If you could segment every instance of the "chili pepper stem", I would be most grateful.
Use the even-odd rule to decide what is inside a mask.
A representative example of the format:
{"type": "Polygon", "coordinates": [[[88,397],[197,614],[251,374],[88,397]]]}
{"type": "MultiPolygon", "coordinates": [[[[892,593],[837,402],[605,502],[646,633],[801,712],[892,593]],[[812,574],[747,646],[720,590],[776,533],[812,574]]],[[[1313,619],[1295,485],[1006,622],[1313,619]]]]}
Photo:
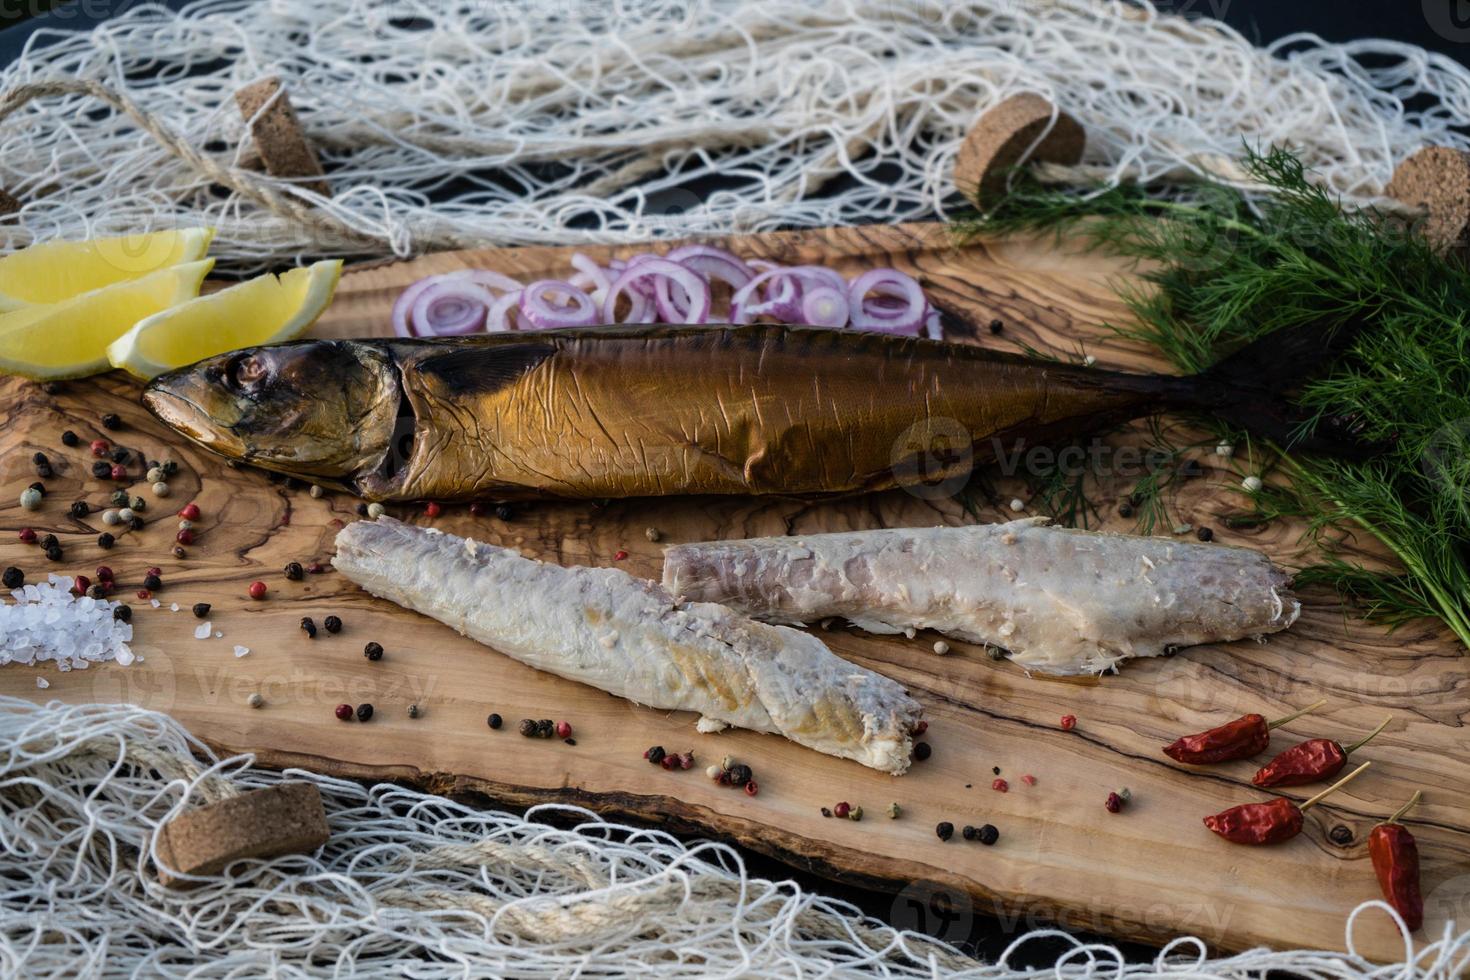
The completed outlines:
{"type": "Polygon", "coordinates": [[[1389,722],[1392,720],[1392,715],[1383,721],[1371,732],[1359,740],[1349,745],[1343,746],[1344,754],[1348,755],[1355,751],[1374,738],[1384,730],[1389,722]]]}
{"type": "Polygon", "coordinates": [[[1357,777],[1371,766],[1372,762],[1364,762],[1361,766],[1298,806],[1298,809],[1303,812],[1315,805],[1329,795],[1335,792],[1357,777]]]}
{"type": "Polygon", "coordinates": [[[1293,713],[1278,719],[1272,720],[1267,722],[1268,729],[1273,729],[1290,722],[1304,715],[1309,713],[1327,703],[1327,699],[1321,699],[1293,713]]]}
{"type": "Polygon", "coordinates": [[[1421,800],[1423,795],[1422,790],[1416,790],[1411,798],[1391,816],[1383,823],[1388,824],[1392,824],[1397,823],[1404,814],[1421,800]]]}

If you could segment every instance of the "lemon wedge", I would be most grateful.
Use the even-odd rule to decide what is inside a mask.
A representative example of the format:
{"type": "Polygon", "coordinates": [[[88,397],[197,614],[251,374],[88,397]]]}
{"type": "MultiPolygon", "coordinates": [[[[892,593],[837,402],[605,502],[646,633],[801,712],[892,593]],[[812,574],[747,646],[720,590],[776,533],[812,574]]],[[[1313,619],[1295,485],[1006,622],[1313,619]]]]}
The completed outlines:
{"type": "Polygon", "coordinates": [[[215,231],[211,228],[190,228],[82,241],[56,241],[30,246],[0,259],[0,313],[35,304],[52,304],[117,283],[137,279],[162,269],[203,259],[215,231]]]}
{"type": "Polygon", "coordinates": [[[146,380],[164,372],[234,349],[292,340],[300,335],[317,319],[330,302],[340,276],[342,260],[328,260],[278,275],[264,275],[153,315],[135,325],[107,348],[111,364],[146,380]]]}
{"type": "Polygon", "coordinates": [[[75,378],[108,370],[107,346],[140,320],[196,297],[203,279],[215,263],[212,258],[164,268],[143,277],[101,288],[54,304],[34,305],[0,314],[0,370],[39,379],[75,378]]]}

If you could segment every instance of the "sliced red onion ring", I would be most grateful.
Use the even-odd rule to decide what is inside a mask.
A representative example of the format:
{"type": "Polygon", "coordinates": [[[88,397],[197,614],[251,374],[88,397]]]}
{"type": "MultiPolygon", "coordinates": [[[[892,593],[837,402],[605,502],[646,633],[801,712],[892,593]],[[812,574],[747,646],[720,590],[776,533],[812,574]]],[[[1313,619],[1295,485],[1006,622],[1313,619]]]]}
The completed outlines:
{"type": "Polygon", "coordinates": [[[849,318],[849,301],[844,291],[824,286],[807,289],[802,298],[801,305],[802,322],[809,325],[837,328],[845,326],[849,318]]]}
{"type": "Polygon", "coordinates": [[[920,286],[914,279],[894,269],[878,269],[866,272],[853,281],[849,290],[850,316],[853,328],[911,335],[918,335],[923,328],[927,307],[927,301],[920,286]],[[871,291],[880,296],[901,299],[904,305],[896,307],[887,302],[876,308],[865,299],[871,291]]]}
{"type": "Polygon", "coordinates": [[[414,300],[407,320],[419,336],[458,336],[479,332],[484,328],[488,310],[495,302],[494,296],[483,287],[463,278],[451,274],[436,277],[414,300]]]}
{"type": "Polygon", "coordinates": [[[566,282],[548,279],[529,284],[520,294],[519,310],[528,324],[539,329],[555,329],[590,326],[597,322],[598,310],[592,299],[585,292],[566,282]]]}
{"type": "Polygon", "coordinates": [[[592,299],[599,308],[611,284],[611,279],[606,271],[587,255],[579,252],[573,254],[570,260],[574,268],[578,269],[579,275],[571,280],[575,285],[592,287],[592,299]],[[580,278],[585,278],[585,283],[577,282],[580,278]]]}
{"type": "Polygon", "coordinates": [[[411,284],[402,291],[394,304],[390,315],[395,336],[408,338],[418,336],[411,318],[412,307],[422,293],[433,285],[437,277],[426,277],[411,284]]]}
{"type": "Polygon", "coordinates": [[[486,319],[486,333],[508,332],[516,327],[510,323],[510,315],[512,311],[518,309],[523,290],[516,290],[503,294],[489,309],[486,319]]]}
{"type": "Polygon", "coordinates": [[[710,310],[710,290],[706,281],[695,273],[676,263],[652,256],[636,257],[611,285],[602,303],[602,319],[604,323],[629,323],[648,322],[646,304],[640,310],[640,292],[636,287],[640,281],[649,283],[654,289],[659,314],[669,322],[677,322],[681,316],[687,318],[685,322],[700,324],[707,322],[710,310]],[[657,289],[658,282],[661,278],[682,289],[688,300],[687,310],[677,310],[668,291],[657,289]],[[617,300],[626,291],[635,306],[626,320],[618,321],[615,316],[617,300]]]}
{"type": "Polygon", "coordinates": [[[755,274],[748,265],[732,253],[714,246],[694,244],[680,247],[669,252],[665,257],[669,261],[676,262],[709,280],[720,280],[735,289],[742,288],[755,274]]]}
{"type": "Polygon", "coordinates": [[[774,268],[758,274],[731,296],[730,321],[737,324],[751,323],[757,316],[769,316],[781,322],[796,322],[801,318],[800,293],[800,279],[787,268],[774,268]],[[763,294],[757,291],[765,287],[763,294]]]}
{"type": "Polygon", "coordinates": [[[510,277],[491,270],[481,269],[469,269],[447,275],[457,278],[466,279],[493,291],[497,293],[519,290],[523,287],[520,282],[510,277]]]}
{"type": "Polygon", "coordinates": [[[929,339],[938,341],[943,339],[943,334],[941,318],[938,310],[930,307],[925,318],[925,334],[929,339]]]}

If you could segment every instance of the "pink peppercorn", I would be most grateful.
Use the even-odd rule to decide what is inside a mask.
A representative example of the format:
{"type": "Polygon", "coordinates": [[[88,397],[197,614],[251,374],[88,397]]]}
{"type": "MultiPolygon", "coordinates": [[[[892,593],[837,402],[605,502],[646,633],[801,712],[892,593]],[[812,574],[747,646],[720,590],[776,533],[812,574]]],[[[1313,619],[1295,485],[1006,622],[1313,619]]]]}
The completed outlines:
{"type": "Polygon", "coordinates": [[[469,506],[469,513],[473,516],[482,516],[485,512],[485,505],[479,501],[474,501],[469,506]]]}
{"type": "Polygon", "coordinates": [[[992,783],[991,789],[1003,793],[1008,792],[1009,786],[1007,781],[1003,778],[996,778],[992,783]]]}
{"type": "Polygon", "coordinates": [[[660,765],[666,770],[672,770],[677,763],[677,756],[674,754],[666,754],[660,761],[660,765]]]}
{"type": "Polygon", "coordinates": [[[1077,723],[1077,719],[1074,715],[1068,714],[1061,717],[1060,724],[1063,731],[1072,731],[1075,727],[1077,723]]]}
{"type": "Polygon", "coordinates": [[[567,722],[563,720],[556,723],[555,730],[557,737],[565,739],[572,735],[572,726],[567,722]]]}
{"type": "Polygon", "coordinates": [[[148,600],[152,598],[152,594],[151,591],[145,588],[137,591],[136,594],[137,598],[141,600],[148,600]]]}
{"type": "Polygon", "coordinates": [[[95,573],[98,580],[105,583],[114,581],[114,574],[111,568],[107,566],[98,566],[95,573]]]}
{"type": "Polygon", "coordinates": [[[110,451],[110,444],[105,440],[100,439],[90,442],[90,449],[92,456],[99,458],[107,456],[110,451]]]}
{"type": "Polygon", "coordinates": [[[354,709],[352,705],[348,704],[338,704],[334,710],[334,714],[340,721],[351,721],[354,716],[354,709]]]}
{"type": "Polygon", "coordinates": [[[190,520],[196,520],[201,516],[201,512],[197,504],[191,502],[178,512],[178,516],[183,519],[190,520]]]}
{"type": "Polygon", "coordinates": [[[23,543],[31,544],[36,542],[37,538],[37,533],[31,528],[27,527],[19,530],[18,535],[19,540],[23,543]]]}
{"type": "Polygon", "coordinates": [[[194,532],[190,529],[182,529],[177,532],[176,537],[177,542],[182,545],[189,545],[193,543],[195,539],[194,532]]]}
{"type": "Polygon", "coordinates": [[[758,791],[758,785],[753,779],[745,783],[744,790],[747,795],[753,797],[757,795],[758,791]]]}
{"type": "Polygon", "coordinates": [[[440,505],[434,501],[428,501],[425,506],[425,512],[428,517],[433,518],[439,516],[441,509],[440,505]]]}
{"type": "Polygon", "coordinates": [[[625,560],[628,556],[628,552],[620,549],[615,553],[614,558],[615,561],[620,561],[625,560]]]}
{"type": "Polygon", "coordinates": [[[1110,792],[1105,802],[1105,808],[1111,813],[1119,813],[1123,807],[1124,803],[1123,798],[1116,792],[1110,792]]]}
{"type": "Polygon", "coordinates": [[[1036,777],[1030,774],[1026,774],[1022,776],[1022,781],[1029,786],[1034,786],[1037,782],[1036,777]]]}
{"type": "Polygon", "coordinates": [[[84,575],[78,575],[74,577],[72,588],[72,592],[79,596],[85,594],[91,585],[91,581],[84,575]]]}
{"type": "Polygon", "coordinates": [[[120,463],[112,464],[110,475],[112,480],[121,482],[128,480],[128,475],[126,467],[120,463]]]}
{"type": "Polygon", "coordinates": [[[268,590],[266,584],[261,581],[255,581],[250,584],[248,588],[248,593],[251,598],[255,600],[263,600],[266,596],[268,590]]]}
{"type": "Polygon", "coordinates": [[[145,577],[150,576],[154,576],[161,577],[161,568],[157,566],[151,566],[145,570],[145,577]]]}
{"type": "Polygon", "coordinates": [[[841,819],[849,818],[850,813],[850,804],[845,801],[836,804],[833,809],[834,816],[841,819]]]}

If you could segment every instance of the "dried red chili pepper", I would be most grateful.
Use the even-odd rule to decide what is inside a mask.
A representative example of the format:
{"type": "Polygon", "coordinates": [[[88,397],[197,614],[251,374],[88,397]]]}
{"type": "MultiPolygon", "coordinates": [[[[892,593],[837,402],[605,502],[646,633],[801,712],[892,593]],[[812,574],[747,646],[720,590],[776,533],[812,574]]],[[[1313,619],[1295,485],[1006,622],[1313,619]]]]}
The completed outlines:
{"type": "Polygon", "coordinates": [[[1259,714],[1252,713],[1207,731],[1182,737],[1163,749],[1164,753],[1179,762],[1194,764],[1210,764],[1250,757],[1264,751],[1269,743],[1271,729],[1292,721],[1326,703],[1324,699],[1285,717],[1269,721],[1259,714]]]}
{"type": "Polygon", "coordinates": [[[1346,747],[1334,740],[1323,738],[1312,739],[1292,747],[1279,754],[1257,772],[1252,781],[1258,787],[1299,786],[1332,778],[1345,767],[1348,756],[1382,732],[1392,718],[1388,718],[1367,735],[1346,747]]]}
{"type": "Polygon", "coordinates": [[[1328,795],[1338,790],[1371,766],[1371,762],[1365,762],[1351,773],[1320,793],[1300,805],[1284,798],[1278,798],[1260,803],[1243,804],[1204,818],[1204,825],[1213,832],[1235,843],[1261,845],[1280,843],[1298,835],[1304,827],[1304,811],[1315,805],[1328,795]]]}
{"type": "Polygon", "coordinates": [[[1422,798],[1422,792],[1416,791],[1412,798],[1385,822],[1374,827],[1369,836],[1369,853],[1384,899],[1400,915],[1409,931],[1417,931],[1423,924],[1423,901],[1420,885],[1418,849],[1413,835],[1397,821],[1422,798]]]}

